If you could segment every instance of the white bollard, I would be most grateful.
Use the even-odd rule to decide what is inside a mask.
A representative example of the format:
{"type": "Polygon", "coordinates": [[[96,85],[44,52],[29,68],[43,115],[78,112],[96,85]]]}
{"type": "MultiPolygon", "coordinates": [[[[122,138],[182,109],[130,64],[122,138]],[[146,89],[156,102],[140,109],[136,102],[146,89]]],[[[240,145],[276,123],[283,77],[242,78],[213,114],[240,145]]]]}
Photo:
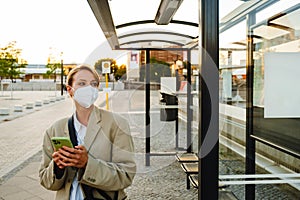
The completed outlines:
{"type": "Polygon", "coordinates": [[[15,105],[14,107],[14,111],[17,112],[23,112],[23,106],[21,105],[15,105]]]}
{"type": "Polygon", "coordinates": [[[0,115],[9,115],[10,111],[10,109],[8,108],[0,108],[0,115]]]}
{"type": "Polygon", "coordinates": [[[33,109],[34,105],[32,102],[28,102],[27,104],[26,102],[26,109],[33,109]]]}
{"type": "Polygon", "coordinates": [[[56,101],[56,98],[50,98],[50,102],[52,103],[56,101]]]}
{"type": "Polygon", "coordinates": [[[42,101],[38,100],[35,102],[35,106],[38,107],[42,106],[42,101]]]}
{"type": "Polygon", "coordinates": [[[50,102],[50,100],[48,99],[44,99],[43,102],[43,104],[49,104],[50,102]]]}

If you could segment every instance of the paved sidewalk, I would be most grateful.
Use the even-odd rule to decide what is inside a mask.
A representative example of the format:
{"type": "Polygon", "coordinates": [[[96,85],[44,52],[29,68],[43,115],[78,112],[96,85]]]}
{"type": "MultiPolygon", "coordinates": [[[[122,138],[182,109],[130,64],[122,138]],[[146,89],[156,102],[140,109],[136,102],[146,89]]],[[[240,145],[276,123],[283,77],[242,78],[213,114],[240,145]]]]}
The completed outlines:
{"type": "MultiPolygon", "coordinates": [[[[1,158],[0,165],[0,199],[10,200],[23,199],[54,199],[55,192],[46,190],[39,185],[38,170],[41,157],[41,150],[42,136],[45,129],[58,119],[65,116],[70,116],[72,112],[72,108],[71,99],[66,97],[65,99],[33,110],[20,116],[18,112],[7,120],[0,121],[0,142],[4,145],[0,154],[1,158]]],[[[151,158],[151,166],[146,167],[144,163],[144,132],[144,91],[125,91],[121,92],[111,92],[109,95],[109,108],[113,111],[118,112],[126,117],[130,123],[136,146],[136,158],[138,165],[138,173],[132,186],[128,188],[128,199],[197,199],[197,190],[186,191],[185,186],[185,175],[176,161],[174,156],[151,158]],[[143,182],[150,181],[153,183],[147,187],[143,182]],[[164,186],[167,189],[165,193],[160,189],[164,186]],[[141,197],[141,191],[143,191],[143,197],[141,197]],[[173,190],[176,188],[177,192],[173,190]]],[[[152,124],[155,124],[152,130],[153,136],[152,147],[152,151],[174,151],[174,123],[159,122],[159,112],[155,109],[152,113],[153,117],[152,124]],[[166,138],[166,132],[172,132],[166,138]]],[[[96,104],[106,109],[106,101],[104,93],[100,92],[96,104]]],[[[31,92],[24,92],[17,98],[23,101],[33,95],[31,92]]],[[[158,102],[157,92],[154,92],[152,96],[152,102],[158,102]]]]}
{"type": "Polygon", "coordinates": [[[58,119],[71,114],[72,110],[69,97],[65,99],[46,106],[45,107],[41,107],[37,110],[31,111],[31,113],[24,114],[24,116],[13,119],[0,123],[0,141],[1,145],[0,158],[1,156],[0,165],[0,177],[4,176],[4,175],[10,171],[16,166],[25,161],[38,151],[41,149],[41,145],[43,134],[46,128],[51,124],[58,119]]]}
{"type": "Polygon", "coordinates": [[[38,170],[39,161],[30,162],[41,149],[42,136],[47,127],[56,120],[72,113],[71,100],[65,96],[62,101],[59,97],[56,101],[55,92],[53,91],[48,92],[42,91],[14,91],[14,95],[12,99],[6,92],[0,98],[0,107],[10,108],[11,110],[10,115],[0,116],[0,139],[2,151],[0,153],[0,199],[53,199],[50,193],[39,186],[38,175],[38,170]],[[40,106],[35,106],[31,109],[26,109],[26,103],[38,100],[50,99],[51,98],[55,99],[47,104],[43,104],[40,106]],[[14,105],[23,105],[23,112],[14,112],[13,109],[14,105]]]}
{"type": "MultiPolygon", "coordinates": [[[[45,108],[46,107],[51,106],[61,100],[60,92],[56,91],[15,91],[11,92],[9,91],[3,91],[1,92],[0,93],[0,108],[8,108],[9,110],[9,115],[0,115],[0,122],[7,121],[20,117],[27,115],[34,112],[45,108]],[[15,111],[15,106],[17,106],[22,110],[21,112],[15,111]],[[31,108],[27,108],[27,103],[30,103],[34,106],[31,108]],[[41,106],[36,106],[36,103],[41,103],[41,106]],[[44,102],[48,101],[48,103],[44,102]]],[[[62,98],[66,98],[66,95],[62,97],[62,98]]]]}
{"type": "MultiPolygon", "coordinates": [[[[39,108],[29,113],[18,116],[17,115],[9,121],[0,121],[0,139],[2,150],[0,153],[0,200],[50,200],[54,199],[55,192],[47,190],[40,186],[38,175],[38,169],[41,157],[41,152],[42,136],[44,131],[48,126],[61,117],[72,115],[72,106],[70,98],[65,97],[65,99],[39,108]]],[[[122,115],[129,121],[136,149],[137,173],[132,185],[126,189],[128,196],[128,200],[145,199],[151,199],[194,200],[198,199],[198,193],[196,188],[186,189],[186,176],[174,156],[152,156],[150,166],[145,166],[145,136],[144,91],[140,90],[133,91],[117,91],[109,93],[109,109],[122,115]]],[[[160,121],[160,113],[158,109],[151,109],[151,152],[175,152],[175,122],[164,122],[160,121]]],[[[238,169],[241,173],[244,168],[242,159],[234,156],[229,157],[225,150],[221,155],[223,155],[219,165],[221,174],[236,174],[238,169]]],[[[264,187],[257,187],[257,199],[297,199],[296,196],[286,194],[283,190],[279,189],[274,186],[264,187]]],[[[185,147],[186,141],[186,133],[185,124],[180,121],[179,128],[179,147],[185,147]]],[[[103,108],[106,108],[106,100],[104,92],[100,92],[96,104],[103,108]]],[[[244,199],[244,187],[230,187],[240,199],[244,199]]],[[[159,93],[156,91],[151,91],[151,104],[155,106],[159,101],[159,93]]],[[[24,92],[19,98],[26,100],[33,97],[38,98],[38,93],[24,92]]],[[[193,138],[195,141],[194,148],[197,148],[197,131],[193,131],[193,138]]],[[[0,106],[4,100],[0,96],[0,106]]]]}

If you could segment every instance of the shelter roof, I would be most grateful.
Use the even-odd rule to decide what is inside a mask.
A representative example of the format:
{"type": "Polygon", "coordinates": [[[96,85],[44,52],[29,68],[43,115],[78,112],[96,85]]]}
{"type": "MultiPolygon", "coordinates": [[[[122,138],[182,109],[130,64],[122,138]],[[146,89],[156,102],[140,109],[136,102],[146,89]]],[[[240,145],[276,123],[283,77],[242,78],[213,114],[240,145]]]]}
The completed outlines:
{"type": "MultiPolygon", "coordinates": [[[[181,50],[188,49],[192,49],[198,45],[200,13],[199,0],[129,0],[87,0],[112,50],[129,50],[152,49],[176,49],[181,50]]],[[[211,13],[211,15],[218,15],[220,19],[219,27],[220,33],[224,32],[245,18],[247,14],[255,10],[256,11],[278,0],[268,0],[264,1],[256,0],[219,0],[220,8],[220,13],[211,13]]]]}

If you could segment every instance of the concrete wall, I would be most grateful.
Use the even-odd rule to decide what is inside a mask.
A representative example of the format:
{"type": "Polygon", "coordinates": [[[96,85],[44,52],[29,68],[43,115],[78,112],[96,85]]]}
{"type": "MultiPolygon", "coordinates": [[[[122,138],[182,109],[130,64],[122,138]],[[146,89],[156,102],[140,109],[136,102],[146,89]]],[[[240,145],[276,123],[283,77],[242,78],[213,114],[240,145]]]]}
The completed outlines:
{"type": "Polygon", "coordinates": [[[60,88],[60,83],[48,82],[16,82],[18,83],[14,83],[4,84],[4,88],[3,86],[4,91],[9,91],[12,89],[16,91],[54,91],[56,86],[56,90],[59,90],[60,88]]]}
{"type": "MultiPolygon", "coordinates": [[[[58,81],[56,84],[53,82],[18,82],[16,83],[7,83],[3,84],[3,90],[5,91],[9,91],[12,89],[15,91],[50,91],[59,90],[61,89],[61,85],[58,81]]],[[[126,87],[124,87],[124,83],[120,82],[109,82],[108,85],[109,88],[111,88],[111,90],[122,90],[126,87]]],[[[99,90],[104,90],[102,89],[106,87],[106,83],[104,82],[100,82],[99,90]]],[[[1,91],[1,87],[0,89],[1,91]]]]}

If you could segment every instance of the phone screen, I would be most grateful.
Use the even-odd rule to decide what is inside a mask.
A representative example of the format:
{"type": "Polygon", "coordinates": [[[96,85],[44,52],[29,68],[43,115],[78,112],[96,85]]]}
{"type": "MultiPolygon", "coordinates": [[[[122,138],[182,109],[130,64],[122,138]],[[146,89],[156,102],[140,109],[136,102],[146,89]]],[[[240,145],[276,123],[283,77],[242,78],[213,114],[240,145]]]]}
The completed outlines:
{"type": "Polygon", "coordinates": [[[70,138],[66,137],[52,137],[51,140],[53,145],[56,150],[60,150],[59,149],[63,147],[61,146],[66,146],[72,148],[73,148],[72,142],[71,142],[70,138]]]}

